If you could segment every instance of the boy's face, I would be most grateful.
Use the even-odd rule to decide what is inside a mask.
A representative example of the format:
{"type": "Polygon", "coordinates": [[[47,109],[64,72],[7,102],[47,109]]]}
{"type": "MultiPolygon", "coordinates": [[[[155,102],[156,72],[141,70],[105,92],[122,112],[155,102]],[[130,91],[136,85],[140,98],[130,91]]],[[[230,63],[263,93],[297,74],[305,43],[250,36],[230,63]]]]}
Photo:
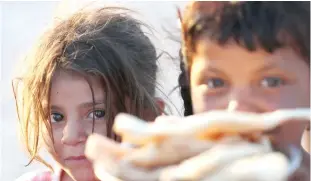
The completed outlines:
{"type": "MultiPolygon", "coordinates": [[[[309,68],[308,64],[291,49],[280,49],[271,54],[261,50],[251,52],[240,46],[233,43],[229,43],[225,46],[221,46],[206,39],[202,39],[197,42],[195,55],[193,57],[190,73],[191,89],[191,94],[193,102],[193,109],[194,113],[198,113],[215,109],[222,109],[260,113],[273,111],[278,109],[285,108],[310,107],[310,83],[309,68]]],[[[291,127],[291,132],[298,137],[303,130],[305,125],[300,125],[295,128],[291,127]]],[[[291,140],[296,142],[298,140],[291,140]]]]}

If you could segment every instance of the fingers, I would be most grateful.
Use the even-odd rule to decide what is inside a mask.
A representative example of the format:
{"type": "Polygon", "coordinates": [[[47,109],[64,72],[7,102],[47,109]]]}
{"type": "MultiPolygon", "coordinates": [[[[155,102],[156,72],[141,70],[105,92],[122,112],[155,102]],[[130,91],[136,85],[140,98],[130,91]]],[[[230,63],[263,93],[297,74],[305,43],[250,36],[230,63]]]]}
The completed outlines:
{"type": "MultiPolygon", "coordinates": [[[[96,176],[99,180],[112,181],[123,181],[118,178],[113,176],[112,177],[112,173],[108,171],[107,172],[107,167],[109,167],[108,165],[104,165],[104,163],[107,163],[107,160],[104,161],[106,162],[97,161],[93,162],[93,166],[94,172],[96,176]]],[[[111,166],[113,166],[112,164],[111,166]]]]}
{"type": "Polygon", "coordinates": [[[128,181],[142,181],[146,180],[151,181],[156,181],[156,177],[157,179],[159,174],[160,173],[155,170],[146,170],[141,168],[135,167],[132,164],[120,161],[112,161],[111,159],[107,158],[104,160],[95,161],[93,165],[94,166],[94,170],[97,177],[102,180],[121,181],[121,180],[128,181]]]}
{"type": "Polygon", "coordinates": [[[92,134],[94,135],[90,135],[87,140],[86,145],[85,153],[88,158],[93,161],[100,158],[101,157],[111,157],[116,159],[121,157],[124,155],[129,153],[133,149],[129,148],[123,147],[118,143],[104,136],[103,136],[96,134],[92,134]]]}
{"type": "Polygon", "coordinates": [[[119,170],[119,165],[118,163],[120,159],[124,154],[128,153],[132,150],[128,148],[124,148],[120,145],[112,140],[108,139],[107,137],[96,134],[94,134],[89,136],[86,144],[85,153],[86,157],[93,163],[93,167],[95,175],[101,180],[116,181],[120,181],[115,177],[113,177],[113,175],[117,175],[119,170]]]}
{"type": "Polygon", "coordinates": [[[131,155],[132,152],[137,151],[137,149],[126,147],[121,146],[121,144],[115,142],[101,135],[94,134],[89,136],[88,140],[87,140],[85,153],[88,158],[93,162],[93,166],[95,174],[100,180],[117,181],[123,180],[130,181],[145,181],[146,179],[149,181],[156,181],[163,168],[147,169],[141,167],[137,167],[123,158],[126,155],[131,155]]]}
{"type": "Polygon", "coordinates": [[[189,159],[184,161],[174,169],[171,170],[172,173],[166,172],[170,177],[168,178],[164,175],[162,176],[165,181],[172,180],[200,180],[207,175],[212,175],[218,172],[222,168],[228,164],[242,158],[271,151],[269,146],[262,144],[252,144],[245,142],[240,142],[221,144],[216,145],[211,149],[189,159]]]}
{"type": "Polygon", "coordinates": [[[293,109],[286,109],[274,111],[275,112],[261,114],[261,115],[263,118],[264,122],[275,122],[272,124],[276,124],[278,125],[281,123],[283,123],[290,120],[303,121],[310,122],[311,112],[310,108],[295,108],[293,109]]]}
{"type": "Polygon", "coordinates": [[[130,155],[124,157],[124,161],[125,160],[132,163],[137,166],[150,169],[155,167],[159,167],[163,166],[176,164],[183,160],[191,157],[211,148],[214,144],[213,142],[186,137],[175,137],[177,138],[172,137],[167,139],[160,143],[151,143],[141,148],[136,150],[130,155]]]}
{"type": "MultiPolygon", "coordinates": [[[[261,133],[265,130],[272,129],[282,123],[287,119],[305,119],[310,117],[310,109],[300,109],[292,111],[285,110],[262,114],[221,111],[213,111],[197,115],[187,117],[182,119],[172,116],[163,116],[156,119],[154,123],[147,123],[133,116],[125,114],[120,114],[115,118],[114,131],[121,136],[124,142],[139,146],[135,148],[126,147],[112,141],[107,138],[97,135],[90,136],[87,142],[86,150],[86,154],[93,162],[96,175],[103,180],[112,180],[117,178],[127,181],[154,181],[158,180],[162,181],[185,180],[199,180],[214,181],[225,180],[238,181],[242,180],[267,181],[269,180],[280,181],[286,177],[290,166],[297,167],[297,159],[292,159],[290,165],[285,155],[276,152],[270,153],[272,149],[265,138],[261,133]],[[247,137],[256,133],[258,133],[254,141],[250,141],[247,137]],[[266,176],[262,173],[268,173],[271,175],[266,176]]],[[[296,156],[292,158],[300,158],[296,156]]]]}
{"type": "Polygon", "coordinates": [[[162,167],[150,169],[146,169],[142,167],[137,167],[135,166],[131,163],[125,161],[121,161],[119,165],[119,171],[117,175],[116,176],[121,179],[125,181],[158,181],[158,178],[165,168],[162,167]]]}
{"type": "Polygon", "coordinates": [[[287,180],[287,170],[288,162],[286,157],[280,153],[274,152],[272,153],[268,153],[260,155],[242,158],[233,162],[214,174],[206,176],[202,181],[218,181],[222,180],[239,181],[245,180],[260,181],[282,181],[287,180]]]}
{"type": "Polygon", "coordinates": [[[144,130],[148,130],[150,127],[151,123],[148,123],[134,116],[127,114],[123,113],[116,115],[115,122],[113,128],[114,132],[122,137],[122,141],[131,143],[132,144],[137,145],[141,145],[147,142],[152,142],[154,138],[150,137],[146,131],[144,130]]]}
{"type": "Polygon", "coordinates": [[[159,116],[155,119],[154,123],[159,124],[167,124],[165,125],[170,124],[175,124],[175,125],[181,122],[182,121],[179,117],[173,116],[169,116],[163,115],[165,116],[159,116]]]}

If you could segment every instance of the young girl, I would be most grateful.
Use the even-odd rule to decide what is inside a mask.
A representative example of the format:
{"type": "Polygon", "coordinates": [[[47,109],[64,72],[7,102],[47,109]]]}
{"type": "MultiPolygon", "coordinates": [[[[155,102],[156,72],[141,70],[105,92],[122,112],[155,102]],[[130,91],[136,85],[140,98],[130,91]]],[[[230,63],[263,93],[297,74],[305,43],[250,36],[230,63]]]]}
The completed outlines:
{"type": "MultiPolygon", "coordinates": [[[[179,83],[181,87],[181,93],[185,107],[185,116],[217,109],[261,113],[274,111],[278,109],[303,107],[310,108],[310,2],[210,2],[198,1],[190,4],[182,17],[183,55],[184,59],[181,66],[182,72],[179,78],[179,83]]],[[[300,122],[289,122],[268,133],[274,138],[276,148],[285,152],[289,145],[302,149],[301,142],[302,135],[308,124],[300,122]]],[[[307,152],[303,152],[303,159],[300,171],[293,174],[289,180],[310,180],[310,156],[307,152]]],[[[114,144],[103,143],[98,145],[99,150],[107,149],[114,144]]],[[[96,160],[101,154],[95,155],[90,155],[97,165],[96,160]]]]}
{"type": "Polygon", "coordinates": [[[93,172],[92,165],[86,158],[84,153],[85,143],[89,134],[97,133],[118,141],[118,137],[111,130],[116,113],[126,112],[151,121],[163,111],[163,102],[154,97],[155,91],[157,65],[156,63],[157,57],[155,48],[148,37],[142,31],[143,24],[129,15],[129,11],[121,8],[104,8],[87,11],[80,11],[65,20],[60,22],[42,36],[39,43],[34,49],[33,53],[28,56],[25,66],[26,70],[24,75],[14,85],[17,108],[24,143],[31,158],[31,162],[36,159],[52,169],[52,166],[42,159],[39,154],[43,146],[52,156],[55,160],[59,169],[53,168],[54,172],[50,171],[37,173],[28,173],[17,180],[23,181],[67,181],[71,180],[80,181],[92,181],[97,180],[93,172]]]}

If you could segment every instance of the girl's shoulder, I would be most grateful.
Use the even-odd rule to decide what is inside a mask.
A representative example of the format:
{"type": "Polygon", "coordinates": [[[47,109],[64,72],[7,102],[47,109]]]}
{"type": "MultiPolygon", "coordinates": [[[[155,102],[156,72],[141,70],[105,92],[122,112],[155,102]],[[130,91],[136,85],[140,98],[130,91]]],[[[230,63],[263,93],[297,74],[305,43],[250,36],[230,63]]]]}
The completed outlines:
{"type": "Polygon", "coordinates": [[[45,170],[41,171],[43,170],[39,171],[29,172],[24,174],[20,177],[15,180],[16,181],[54,181],[53,178],[53,174],[52,172],[47,170],[45,170]]]}

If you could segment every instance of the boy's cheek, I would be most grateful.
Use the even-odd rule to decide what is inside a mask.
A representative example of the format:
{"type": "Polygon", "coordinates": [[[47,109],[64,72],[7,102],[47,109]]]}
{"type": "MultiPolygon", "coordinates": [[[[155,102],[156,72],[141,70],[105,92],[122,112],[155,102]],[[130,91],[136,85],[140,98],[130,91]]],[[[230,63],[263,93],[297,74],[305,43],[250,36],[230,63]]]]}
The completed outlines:
{"type": "Polygon", "coordinates": [[[277,88],[269,88],[259,87],[253,88],[251,85],[247,91],[247,85],[244,89],[236,87],[237,88],[224,89],[215,93],[207,93],[207,85],[202,84],[198,84],[194,81],[192,81],[191,88],[191,96],[193,103],[193,107],[201,110],[208,106],[205,110],[214,109],[225,109],[224,105],[220,106],[220,104],[227,104],[232,99],[243,104],[247,102],[251,105],[256,105],[256,107],[260,107],[266,112],[273,111],[277,109],[289,108],[304,107],[310,107],[310,89],[306,86],[310,85],[299,85],[298,83],[277,88]]]}
{"type": "Polygon", "coordinates": [[[283,89],[277,94],[279,95],[271,96],[270,100],[273,105],[274,105],[274,109],[295,108],[305,108],[310,107],[310,92],[307,91],[301,88],[302,89],[297,89],[297,87],[295,86],[291,86],[283,89]]]}
{"type": "Polygon", "coordinates": [[[194,114],[195,114],[207,111],[211,109],[213,109],[212,108],[208,106],[207,102],[212,101],[210,100],[206,100],[205,91],[203,86],[196,85],[192,84],[191,87],[192,87],[191,92],[192,105],[194,114]]]}
{"type": "Polygon", "coordinates": [[[226,106],[227,98],[225,94],[214,95],[210,96],[206,96],[206,92],[199,87],[193,87],[195,88],[191,89],[192,94],[191,92],[192,105],[194,114],[200,113],[212,110],[221,109],[227,109],[226,106]]]}
{"type": "Polygon", "coordinates": [[[204,97],[201,92],[196,89],[197,88],[192,88],[191,91],[191,95],[192,103],[193,111],[195,114],[198,113],[203,112],[205,110],[205,106],[204,101],[205,103],[204,97]]]}

